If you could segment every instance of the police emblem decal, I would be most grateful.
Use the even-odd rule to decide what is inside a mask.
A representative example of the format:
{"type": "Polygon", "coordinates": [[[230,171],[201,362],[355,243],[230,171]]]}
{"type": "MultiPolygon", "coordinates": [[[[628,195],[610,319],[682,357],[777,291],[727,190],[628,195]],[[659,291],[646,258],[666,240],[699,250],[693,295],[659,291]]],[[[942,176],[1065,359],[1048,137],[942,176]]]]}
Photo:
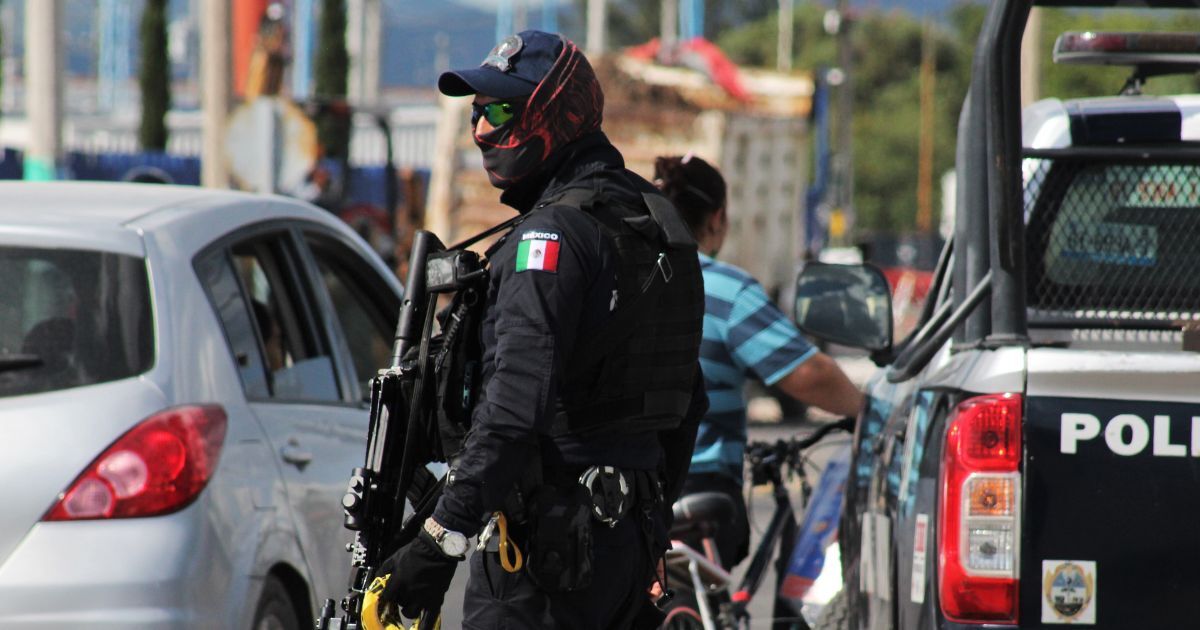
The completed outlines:
{"type": "Polygon", "coordinates": [[[519,35],[510,35],[495,46],[482,63],[481,66],[490,66],[502,72],[508,72],[511,67],[510,59],[522,50],[524,43],[522,39],[519,35]]]}
{"type": "Polygon", "coordinates": [[[558,260],[561,237],[558,233],[545,231],[531,230],[524,233],[518,246],[516,258],[516,272],[532,270],[556,273],[558,260]]]}
{"type": "Polygon", "coordinates": [[[1043,560],[1042,565],[1043,580],[1041,621],[1045,624],[1096,624],[1096,563],[1092,561],[1064,560],[1043,560]]]}

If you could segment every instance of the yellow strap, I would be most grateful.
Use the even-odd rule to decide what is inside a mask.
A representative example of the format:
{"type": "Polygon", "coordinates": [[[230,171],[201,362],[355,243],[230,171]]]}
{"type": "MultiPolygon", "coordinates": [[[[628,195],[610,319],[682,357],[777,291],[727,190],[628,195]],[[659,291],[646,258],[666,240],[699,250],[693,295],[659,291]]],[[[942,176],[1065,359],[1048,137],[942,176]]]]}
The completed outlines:
{"type": "MultiPolygon", "coordinates": [[[[375,577],[364,595],[360,619],[363,630],[406,630],[399,618],[399,611],[393,604],[381,604],[378,597],[384,589],[391,574],[384,575],[375,577]]],[[[441,618],[440,614],[435,618],[432,628],[426,628],[423,630],[441,630],[441,618]]],[[[420,630],[419,620],[414,620],[409,630],[420,630]]]]}
{"type": "Polygon", "coordinates": [[[403,626],[396,623],[393,618],[394,610],[387,611],[388,605],[382,605],[378,597],[386,585],[390,574],[381,576],[376,576],[364,595],[361,614],[361,623],[364,630],[404,630],[403,626]]]}
{"type": "Polygon", "coordinates": [[[510,573],[515,573],[521,569],[523,565],[523,557],[517,545],[509,539],[507,532],[507,523],[505,515],[501,512],[496,512],[497,521],[500,535],[499,550],[500,561],[503,569],[510,573]],[[515,559],[510,560],[509,554],[510,548],[515,559]]]}

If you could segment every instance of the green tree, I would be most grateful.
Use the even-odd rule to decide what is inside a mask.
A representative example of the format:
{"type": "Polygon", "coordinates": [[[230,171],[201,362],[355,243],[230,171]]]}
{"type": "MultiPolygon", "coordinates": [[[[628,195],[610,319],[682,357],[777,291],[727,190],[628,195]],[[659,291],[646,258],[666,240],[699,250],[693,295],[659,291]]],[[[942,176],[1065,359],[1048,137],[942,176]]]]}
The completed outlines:
{"type": "MultiPolygon", "coordinates": [[[[824,32],[822,21],[825,10],[820,4],[805,2],[796,4],[794,15],[793,67],[809,69],[833,65],[837,59],[835,39],[824,32]]],[[[723,32],[717,42],[720,47],[736,61],[743,65],[775,68],[777,64],[778,13],[772,13],[765,17],[741,27],[723,32]]]]}
{"type": "MultiPolygon", "coordinates": [[[[923,41],[923,25],[917,20],[904,14],[873,13],[854,25],[852,34],[854,93],[853,147],[854,167],[854,205],[858,229],[865,231],[904,232],[914,229],[916,223],[920,121],[920,71],[923,41]]],[[[969,61],[964,64],[956,34],[936,27],[932,36],[936,84],[933,166],[935,177],[953,167],[958,116],[968,85],[969,61]]],[[[941,208],[941,191],[935,180],[933,190],[933,209],[941,208]]]]}
{"type": "MultiPolygon", "coordinates": [[[[859,231],[900,232],[912,230],[915,224],[920,116],[919,72],[922,47],[922,24],[907,12],[863,12],[851,26],[853,101],[854,207],[859,231]]],[[[1121,10],[1093,11],[1057,9],[1045,11],[1041,36],[1043,71],[1040,83],[1042,96],[1062,99],[1115,95],[1130,74],[1129,68],[1056,64],[1051,60],[1054,41],[1064,31],[1147,31],[1200,32],[1200,19],[1186,12],[1121,10]]],[[[954,167],[958,119],[969,84],[975,47],[987,9],[986,3],[963,1],[954,6],[934,31],[936,86],[934,174],[944,173],[954,167]]],[[[824,4],[809,1],[796,6],[793,67],[813,70],[837,64],[836,41],[823,30],[824,4]]],[[[717,42],[735,62],[747,66],[775,67],[778,15],[773,14],[724,33],[717,42]]],[[[1144,88],[1147,94],[1190,93],[1200,89],[1200,76],[1152,77],[1144,88]]],[[[942,206],[940,186],[934,185],[934,209],[942,206]]]]}
{"type": "MultiPolygon", "coordinates": [[[[346,45],[346,0],[323,0],[320,13],[319,40],[315,63],[315,94],[317,99],[326,103],[344,102],[347,94],[349,57],[346,45]]],[[[349,154],[350,130],[350,118],[344,107],[332,108],[326,107],[323,114],[318,116],[318,139],[326,157],[341,159],[347,158],[349,154]]]]}
{"type": "Polygon", "coordinates": [[[142,112],[138,136],[142,150],[163,151],[166,147],[168,132],[165,119],[171,105],[170,80],[170,64],[168,54],[168,40],[166,14],[167,0],[146,0],[141,18],[139,32],[141,49],[140,53],[139,82],[141,93],[142,112]]]}

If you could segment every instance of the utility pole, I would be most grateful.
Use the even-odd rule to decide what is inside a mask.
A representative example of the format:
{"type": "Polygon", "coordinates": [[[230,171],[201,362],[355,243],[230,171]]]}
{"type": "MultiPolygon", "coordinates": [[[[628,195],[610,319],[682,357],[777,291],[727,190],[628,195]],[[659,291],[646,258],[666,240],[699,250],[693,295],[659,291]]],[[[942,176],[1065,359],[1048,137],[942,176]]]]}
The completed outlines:
{"type": "Polygon", "coordinates": [[[450,69],[449,52],[449,36],[445,31],[440,31],[435,34],[434,39],[436,49],[435,56],[434,69],[438,77],[442,73],[450,69]]]}
{"type": "Polygon", "coordinates": [[[838,0],[838,9],[827,12],[824,27],[829,34],[835,36],[838,44],[838,70],[835,74],[837,80],[830,80],[830,84],[838,86],[838,115],[834,117],[836,150],[833,162],[833,215],[829,219],[829,240],[843,246],[845,237],[854,223],[854,186],[853,115],[854,99],[851,34],[850,0],[838,0]]]}
{"type": "Polygon", "coordinates": [[[12,89],[16,82],[15,78],[17,74],[15,49],[16,10],[12,3],[2,3],[0,7],[0,25],[9,25],[9,30],[3,33],[3,40],[0,44],[0,88],[5,87],[9,89],[0,89],[0,110],[10,110],[18,108],[17,100],[18,90],[12,89]]]}
{"type": "Polygon", "coordinates": [[[513,17],[513,0],[499,0],[497,6],[496,29],[495,42],[503,41],[509,35],[515,33],[513,17]]]}
{"type": "Polygon", "coordinates": [[[1041,56],[1042,18],[1043,13],[1042,9],[1036,7],[1031,9],[1027,21],[1020,52],[1020,74],[1021,103],[1022,109],[1040,98],[1041,56]]]}
{"type": "Polygon", "coordinates": [[[62,0],[42,0],[25,4],[25,22],[26,108],[30,131],[30,137],[24,160],[25,180],[45,181],[57,179],[61,156],[62,96],[62,48],[60,44],[62,0]]]}
{"type": "Polygon", "coordinates": [[[559,31],[558,20],[558,10],[556,0],[542,0],[542,25],[541,30],[550,33],[555,33],[559,31]]]}
{"type": "Polygon", "coordinates": [[[853,53],[851,37],[852,26],[850,12],[849,0],[837,0],[838,25],[836,30],[839,65],[842,72],[842,82],[838,91],[837,142],[837,177],[836,208],[839,213],[843,233],[838,236],[843,238],[854,223],[853,192],[854,171],[853,166],[853,67],[853,53]]]}
{"type": "Polygon", "coordinates": [[[227,188],[229,184],[229,175],[224,154],[224,134],[231,96],[230,73],[231,56],[230,45],[230,6],[228,0],[210,0],[201,3],[201,54],[202,162],[201,183],[205,187],[227,188]]]}
{"type": "Polygon", "coordinates": [[[781,72],[789,72],[792,68],[793,39],[794,27],[794,0],[779,0],[777,55],[777,70],[781,72]]]}
{"type": "Polygon", "coordinates": [[[362,102],[369,106],[377,106],[380,102],[381,62],[384,17],[383,13],[382,0],[366,0],[364,15],[364,26],[365,36],[364,40],[363,79],[364,97],[362,102]]]}
{"type": "Polygon", "coordinates": [[[131,28],[132,20],[130,3],[114,0],[100,0],[97,9],[100,34],[98,68],[98,103],[100,108],[111,113],[126,103],[128,91],[125,85],[131,75],[131,66],[127,49],[133,38],[131,28]]]}
{"type": "Polygon", "coordinates": [[[351,71],[349,77],[349,94],[354,104],[370,106],[377,104],[379,93],[380,57],[382,37],[382,7],[381,0],[348,0],[348,31],[346,40],[351,62],[351,71]]]}
{"type": "Polygon", "coordinates": [[[686,41],[698,37],[703,37],[705,33],[704,27],[705,19],[705,0],[681,0],[679,11],[680,32],[679,36],[681,40],[686,41]]]}
{"type": "Polygon", "coordinates": [[[528,9],[525,0],[515,0],[515,4],[513,14],[513,18],[514,26],[513,31],[518,32],[526,30],[528,26],[528,9]]]}
{"type": "Polygon", "coordinates": [[[920,116],[916,225],[918,232],[924,235],[932,232],[932,207],[933,167],[936,101],[935,96],[936,74],[936,47],[932,23],[926,19],[923,29],[922,52],[922,61],[920,71],[920,116]]]}
{"type": "Polygon", "coordinates": [[[456,145],[462,136],[469,100],[438,95],[439,112],[436,128],[433,155],[424,221],[424,228],[437,234],[446,235],[452,234],[451,214],[455,199],[454,183],[459,164],[459,152],[456,145]]]}
{"type": "Polygon", "coordinates": [[[663,50],[669,49],[674,46],[678,39],[679,13],[679,0],[662,0],[660,19],[660,42],[663,50]]]}
{"type": "Polygon", "coordinates": [[[314,0],[293,0],[292,41],[293,52],[292,69],[292,96],[297,99],[305,99],[311,94],[312,61],[314,45],[314,0]]]}
{"type": "Polygon", "coordinates": [[[586,51],[589,57],[601,55],[606,52],[607,17],[607,0],[587,0],[587,32],[586,51]]]}

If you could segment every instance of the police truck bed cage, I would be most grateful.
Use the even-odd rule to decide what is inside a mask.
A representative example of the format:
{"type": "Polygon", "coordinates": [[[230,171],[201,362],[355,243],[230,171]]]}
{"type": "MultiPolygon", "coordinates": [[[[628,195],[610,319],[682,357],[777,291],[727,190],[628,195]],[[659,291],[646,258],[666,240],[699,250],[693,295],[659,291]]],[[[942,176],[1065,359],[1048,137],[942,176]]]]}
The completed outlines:
{"type": "Polygon", "coordinates": [[[1010,0],[990,3],[975,53],[972,80],[959,123],[956,166],[958,172],[956,241],[956,261],[952,285],[953,308],[935,316],[905,349],[909,356],[891,371],[890,380],[903,380],[915,374],[951,333],[957,348],[1028,344],[1028,294],[1024,272],[1026,255],[1021,163],[1022,154],[1020,98],[1020,46],[1029,12],[1034,7],[1105,8],[1200,8],[1200,0],[1103,1],[1065,0],[1010,0]]]}

